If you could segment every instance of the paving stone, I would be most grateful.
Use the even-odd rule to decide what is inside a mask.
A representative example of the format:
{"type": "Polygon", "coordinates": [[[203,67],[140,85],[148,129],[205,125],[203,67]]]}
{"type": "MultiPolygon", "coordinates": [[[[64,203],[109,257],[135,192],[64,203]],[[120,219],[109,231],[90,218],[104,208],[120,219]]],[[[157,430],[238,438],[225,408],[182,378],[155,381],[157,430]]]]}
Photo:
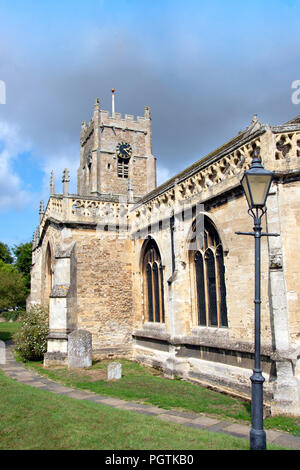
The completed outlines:
{"type": "Polygon", "coordinates": [[[61,386],[57,386],[57,387],[52,385],[46,384],[45,385],[48,391],[58,394],[64,394],[69,393],[69,390],[61,386]]]}
{"type": "Polygon", "coordinates": [[[208,429],[209,431],[216,432],[223,432],[227,431],[228,425],[229,427],[231,423],[229,423],[224,421],[220,421],[214,425],[205,428],[208,429]]]}
{"type": "MultiPolygon", "coordinates": [[[[199,415],[199,414],[191,412],[185,411],[167,410],[169,411],[164,411],[164,413],[173,415],[178,416],[182,416],[180,417],[191,419],[195,419],[200,416],[199,415]]],[[[161,410],[160,411],[161,413],[161,410]]]]}
{"type": "Polygon", "coordinates": [[[22,381],[29,380],[34,381],[39,379],[39,377],[32,376],[29,374],[27,374],[23,373],[25,374],[20,373],[19,375],[18,373],[18,377],[20,381],[22,381]]]}
{"type": "Polygon", "coordinates": [[[147,411],[152,413],[157,414],[165,413],[166,411],[160,408],[150,405],[140,404],[136,402],[124,402],[126,405],[127,406],[133,407],[138,409],[141,410],[147,411]]]}
{"type": "Polygon", "coordinates": [[[186,423],[190,421],[188,418],[184,418],[180,416],[177,416],[165,413],[163,413],[159,415],[156,416],[160,419],[164,421],[170,421],[174,423],[182,424],[186,423]]]}
{"type": "Polygon", "coordinates": [[[34,385],[35,388],[43,389],[45,390],[49,390],[47,385],[42,382],[36,382],[34,385]]]}
{"type": "Polygon", "coordinates": [[[226,432],[237,435],[249,438],[250,429],[250,426],[238,424],[229,424],[226,428],[226,432]]]}
{"type": "Polygon", "coordinates": [[[300,450],[300,438],[290,435],[286,433],[282,434],[274,441],[272,442],[275,444],[277,444],[283,447],[290,448],[296,450],[300,450]]]}
{"type": "Polygon", "coordinates": [[[206,426],[204,425],[202,425],[198,423],[193,422],[196,420],[192,420],[194,421],[190,421],[186,423],[184,423],[184,426],[200,429],[206,429],[206,426]]]}
{"type": "Polygon", "coordinates": [[[218,422],[219,424],[219,420],[212,418],[204,416],[200,416],[200,417],[193,420],[193,423],[198,424],[200,424],[205,427],[209,427],[217,424],[218,422]]]}
{"type": "Polygon", "coordinates": [[[267,441],[272,442],[279,438],[279,437],[283,434],[277,431],[271,430],[265,430],[266,434],[266,437],[267,441]]]}
{"type": "Polygon", "coordinates": [[[104,400],[103,398],[103,403],[109,405],[114,406],[123,405],[124,403],[124,401],[112,398],[105,398],[104,400]]]}
{"type": "MultiPolygon", "coordinates": [[[[137,409],[133,409],[130,411],[135,411],[134,412],[146,415],[153,416],[157,416],[157,413],[156,413],[143,409],[135,408],[137,409]]],[[[131,410],[127,410],[129,411],[131,410]]]]}
{"type": "MultiPolygon", "coordinates": [[[[64,394],[64,395],[72,398],[78,399],[82,399],[82,393],[81,395],[80,391],[67,391],[62,393],[64,394]]],[[[63,392],[59,392],[61,393],[63,392]]]]}
{"type": "Polygon", "coordinates": [[[136,408],[138,407],[139,409],[143,406],[145,405],[141,405],[136,402],[127,402],[127,400],[124,404],[124,406],[128,407],[129,408],[136,408]]]}
{"type": "Polygon", "coordinates": [[[39,382],[35,379],[29,378],[30,379],[26,379],[20,380],[20,382],[26,385],[29,385],[35,387],[35,384],[39,382]]]}
{"type": "Polygon", "coordinates": [[[160,408],[153,406],[148,406],[144,408],[144,410],[152,413],[155,414],[159,415],[160,414],[165,411],[160,408]]]}
{"type": "Polygon", "coordinates": [[[93,402],[102,403],[104,402],[102,401],[106,399],[106,397],[103,397],[95,395],[96,396],[87,396],[84,400],[93,402]]]}
{"type": "Polygon", "coordinates": [[[123,410],[134,411],[136,410],[143,411],[145,410],[141,410],[136,404],[135,408],[133,405],[129,405],[126,404],[122,405],[121,405],[117,407],[123,410]]]}

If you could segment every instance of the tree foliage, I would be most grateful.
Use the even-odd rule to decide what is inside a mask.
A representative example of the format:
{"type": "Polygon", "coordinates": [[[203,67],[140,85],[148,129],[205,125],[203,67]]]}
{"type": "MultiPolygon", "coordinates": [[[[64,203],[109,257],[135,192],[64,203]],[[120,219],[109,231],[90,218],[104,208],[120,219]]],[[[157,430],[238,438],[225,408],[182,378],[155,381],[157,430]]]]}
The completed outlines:
{"type": "Polygon", "coordinates": [[[14,260],[9,247],[5,244],[2,242],[0,242],[0,260],[7,264],[11,264],[14,260]]]}
{"type": "Polygon", "coordinates": [[[28,242],[23,244],[22,243],[18,245],[13,248],[13,252],[16,258],[16,260],[14,264],[17,270],[22,273],[26,282],[26,287],[30,290],[30,272],[32,261],[32,242],[28,242]]]}
{"type": "Polygon", "coordinates": [[[1,242],[0,243],[0,312],[24,308],[26,303],[26,299],[30,291],[30,272],[32,260],[32,244],[30,243],[19,244],[12,249],[15,259],[14,259],[8,246],[1,242]]]}
{"type": "Polygon", "coordinates": [[[16,268],[12,265],[7,265],[0,259],[0,310],[6,310],[13,309],[17,307],[24,307],[28,293],[25,280],[22,274],[18,272],[16,268]]]}

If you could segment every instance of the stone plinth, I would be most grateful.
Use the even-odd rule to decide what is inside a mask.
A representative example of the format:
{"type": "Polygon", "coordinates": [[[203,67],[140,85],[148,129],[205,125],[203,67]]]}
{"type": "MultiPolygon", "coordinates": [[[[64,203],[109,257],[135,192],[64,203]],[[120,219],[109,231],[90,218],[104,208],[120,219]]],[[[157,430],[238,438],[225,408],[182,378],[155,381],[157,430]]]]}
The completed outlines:
{"type": "Polygon", "coordinates": [[[68,335],[68,368],[79,368],[90,367],[92,364],[92,336],[89,332],[82,330],[76,330],[68,335]]]}

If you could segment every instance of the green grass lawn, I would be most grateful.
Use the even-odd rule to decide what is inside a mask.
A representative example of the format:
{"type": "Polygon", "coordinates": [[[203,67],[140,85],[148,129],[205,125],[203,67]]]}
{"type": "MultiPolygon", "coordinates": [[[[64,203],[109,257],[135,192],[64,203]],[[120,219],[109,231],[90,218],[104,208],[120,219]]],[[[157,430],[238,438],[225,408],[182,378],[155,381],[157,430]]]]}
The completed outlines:
{"type": "Polygon", "coordinates": [[[14,333],[15,333],[19,330],[21,326],[21,322],[14,321],[16,322],[0,322],[0,340],[5,341],[11,340],[14,333]]]}
{"type": "MultiPolygon", "coordinates": [[[[203,450],[249,450],[249,441],[227,435],[208,432],[161,421],[154,417],[147,416],[108,407],[103,405],[70,398],[34,388],[16,381],[6,376],[0,370],[0,450],[32,449],[47,450],[113,449],[124,450],[203,450]]],[[[277,446],[268,445],[268,449],[279,449],[277,446]]]]}
{"type": "MultiPolygon", "coordinates": [[[[40,361],[27,363],[28,367],[33,367],[36,371],[54,380],[78,389],[89,390],[102,395],[152,404],[165,409],[173,408],[208,414],[226,420],[231,420],[237,422],[251,422],[251,406],[249,402],[210,390],[195,384],[189,383],[179,379],[170,380],[160,376],[158,371],[127,360],[121,360],[122,366],[122,378],[117,381],[106,381],[106,372],[109,361],[102,360],[94,363],[92,367],[84,371],[69,370],[65,367],[45,369],[40,361]]],[[[270,417],[264,420],[265,429],[275,429],[284,431],[300,437],[300,418],[278,417],[270,417]]]]}
{"type": "MultiPolygon", "coordinates": [[[[171,380],[162,377],[158,371],[127,360],[121,360],[123,373],[120,381],[106,381],[106,372],[109,361],[96,361],[90,369],[78,371],[69,370],[65,367],[44,369],[42,362],[28,362],[24,365],[34,368],[38,372],[58,382],[80,389],[90,390],[98,394],[155,405],[165,409],[176,409],[208,414],[226,420],[238,422],[251,422],[251,412],[250,403],[243,400],[212,391],[198,385],[192,384],[179,379],[171,380]]],[[[265,429],[275,429],[284,431],[300,437],[300,418],[278,417],[270,417],[264,420],[265,429]]],[[[20,322],[2,322],[0,326],[0,339],[6,340],[12,338],[12,334],[20,328],[20,322]]]]}

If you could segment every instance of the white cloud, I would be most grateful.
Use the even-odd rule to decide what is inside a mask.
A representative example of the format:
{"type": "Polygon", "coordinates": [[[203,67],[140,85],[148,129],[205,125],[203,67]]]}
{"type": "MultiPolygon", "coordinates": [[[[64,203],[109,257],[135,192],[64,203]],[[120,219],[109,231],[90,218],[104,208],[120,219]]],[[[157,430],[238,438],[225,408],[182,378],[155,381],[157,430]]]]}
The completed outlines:
{"type": "Polygon", "coordinates": [[[174,174],[170,169],[170,168],[165,167],[160,164],[158,164],[157,167],[157,186],[159,186],[167,181],[174,176],[174,174]]]}
{"type": "Polygon", "coordinates": [[[52,171],[54,172],[55,188],[56,193],[62,193],[62,177],[64,169],[67,168],[69,172],[70,177],[69,192],[75,194],[77,191],[77,171],[80,159],[79,145],[73,144],[75,145],[70,144],[58,149],[54,154],[48,154],[42,167],[44,174],[42,193],[43,200],[47,201],[49,197],[50,185],[50,176],[52,171]]]}
{"type": "Polygon", "coordinates": [[[4,211],[12,209],[22,210],[32,199],[31,193],[22,189],[22,182],[19,176],[13,171],[13,160],[21,153],[28,150],[30,147],[29,143],[24,142],[24,140],[20,138],[19,131],[16,127],[0,121],[0,211],[4,211]]]}

